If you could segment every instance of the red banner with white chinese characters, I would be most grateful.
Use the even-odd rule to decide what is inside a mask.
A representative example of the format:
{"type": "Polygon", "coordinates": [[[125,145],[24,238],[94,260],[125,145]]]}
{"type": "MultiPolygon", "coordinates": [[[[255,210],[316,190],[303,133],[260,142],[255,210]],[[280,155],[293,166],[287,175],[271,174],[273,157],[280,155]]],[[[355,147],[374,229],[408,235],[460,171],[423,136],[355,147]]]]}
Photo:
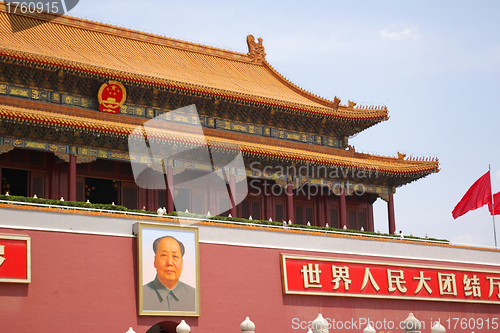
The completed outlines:
{"type": "Polygon", "coordinates": [[[31,278],[30,265],[30,238],[27,236],[0,235],[0,282],[12,282],[29,283],[31,278]]]}
{"type": "Polygon", "coordinates": [[[362,297],[375,298],[393,298],[419,300],[474,302],[495,303],[500,304],[500,270],[475,270],[425,265],[418,265],[349,260],[319,257],[307,257],[281,254],[283,293],[290,294],[362,297]]]}

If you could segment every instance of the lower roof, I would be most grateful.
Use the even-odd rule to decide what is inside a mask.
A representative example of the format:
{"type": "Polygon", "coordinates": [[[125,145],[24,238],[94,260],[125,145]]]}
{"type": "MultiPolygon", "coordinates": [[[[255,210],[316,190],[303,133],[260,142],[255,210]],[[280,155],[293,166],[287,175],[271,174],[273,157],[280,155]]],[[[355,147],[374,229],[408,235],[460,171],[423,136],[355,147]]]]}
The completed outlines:
{"type": "MultiPolygon", "coordinates": [[[[283,160],[295,162],[308,162],[313,164],[361,170],[372,170],[396,177],[411,177],[411,181],[439,171],[439,163],[437,159],[429,160],[405,160],[404,156],[397,158],[380,156],[350,152],[338,149],[321,147],[321,150],[313,149],[307,149],[300,145],[280,145],[276,140],[269,143],[258,140],[250,135],[231,136],[224,132],[214,131],[205,131],[205,136],[191,132],[188,127],[179,126],[175,131],[163,128],[148,128],[148,139],[173,141],[192,146],[201,146],[206,144],[222,149],[234,149],[235,145],[240,148],[244,156],[259,156],[276,160],[283,160]]],[[[89,133],[102,133],[125,138],[132,134],[136,128],[146,121],[139,119],[127,123],[102,119],[97,119],[88,115],[84,116],[54,112],[42,109],[0,104],[0,121],[6,121],[53,128],[70,128],[89,133]]]]}

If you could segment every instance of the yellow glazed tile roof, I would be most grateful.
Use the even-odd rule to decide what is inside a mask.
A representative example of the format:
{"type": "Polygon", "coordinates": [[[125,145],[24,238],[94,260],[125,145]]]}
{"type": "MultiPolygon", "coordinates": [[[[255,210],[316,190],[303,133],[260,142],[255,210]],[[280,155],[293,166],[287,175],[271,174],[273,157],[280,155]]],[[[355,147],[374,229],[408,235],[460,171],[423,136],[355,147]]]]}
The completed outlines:
{"type": "Polygon", "coordinates": [[[356,120],[371,123],[388,119],[388,108],[380,107],[371,109],[351,107],[341,105],[335,108],[333,102],[310,93],[294,85],[273,69],[265,60],[259,63],[253,62],[249,55],[177,40],[71,17],[62,16],[30,28],[13,33],[8,17],[24,27],[53,17],[48,14],[40,14],[21,16],[6,13],[4,4],[0,2],[0,57],[20,60],[27,63],[65,69],[70,72],[76,72],[103,76],[120,80],[174,88],[225,98],[230,98],[245,102],[259,103],[273,107],[281,107],[348,120],[356,120]]]}
{"type": "MultiPolygon", "coordinates": [[[[236,144],[245,155],[254,155],[268,156],[274,159],[281,159],[303,161],[308,161],[318,164],[337,166],[350,168],[376,170],[379,172],[400,175],[422,175],[439,171],[439,162],[435,160],[421,161],[407,160],[400,158],[375,156],[364,154],[355,154],[348,156],[323,153],[294,148],[229,139],[211,136],[203,136],[190,133],[175,131],[160,128],[148,129],[148,140],[156,139],[182,142],[194,145],[201,145],[207,143],[211,146],[219,148],[233,149],[236,144]]],[[[129,135],[137,128],[138,124],[126,124],[114,121],[98,120],[94,118],[75,116],[6,105],[0,105],[0,121],[9,121],[32,124],[36,126],[44,126],[81,129],[88,132],[104,132],[124,137],[129,135]]]]}

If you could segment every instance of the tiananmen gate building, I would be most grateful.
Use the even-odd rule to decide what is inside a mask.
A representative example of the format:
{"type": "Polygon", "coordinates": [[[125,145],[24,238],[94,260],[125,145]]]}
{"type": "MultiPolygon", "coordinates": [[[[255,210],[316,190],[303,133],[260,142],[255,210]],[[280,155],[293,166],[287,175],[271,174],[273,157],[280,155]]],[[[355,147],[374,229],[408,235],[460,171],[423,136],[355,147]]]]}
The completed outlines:
{"type": "Polygon", "coordinates": [[[2,181],[0,208],[0,332],[127,332],[174,332],[182,319],[196,332],[236,330],[248,315],[259,332],[305,332],[320,312],[332,331],[362,332],[369,322],[378,331],[404,331],[399,327],[411,311],[422,323],[422,331],[428,331],[437,319],[450,332],[495,332],[500,322],[500,254],[497,250],[449,245],[448,241],[395,236],[394,194],[399,187],[440,171],[436,158],[387,157],[356,152],[348,138],[390,118],[387,107],[362,105],[319,97],[291,83],[267,62],[263,41],[247,35],[248,53],[239,53],[90,21],[45,13],[9,14],[5,4],[0,2],[0,173],[2,181]],[[373,205],[376,200],[387,201],[389,235],[374,231],[373,205]],[[171,289],[164,281],[173,281],[171,289]]]}

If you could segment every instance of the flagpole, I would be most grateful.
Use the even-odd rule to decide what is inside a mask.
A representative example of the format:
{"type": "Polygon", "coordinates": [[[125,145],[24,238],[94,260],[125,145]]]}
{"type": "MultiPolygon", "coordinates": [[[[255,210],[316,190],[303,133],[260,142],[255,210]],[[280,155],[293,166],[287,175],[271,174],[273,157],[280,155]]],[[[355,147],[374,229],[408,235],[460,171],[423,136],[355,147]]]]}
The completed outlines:
{"type": "MultiPolygon", "coordinates": [[[[493,225],[494,234],[495,248],[497,248],[497,239],[496,235],[495,218],[495,207],[493,194],[491,189],[490,189],[492,205],[492,209],[493,225]]],[[[490,183],[491,181],[491,167],[489,164],[490,176],[490,183]]]]}

